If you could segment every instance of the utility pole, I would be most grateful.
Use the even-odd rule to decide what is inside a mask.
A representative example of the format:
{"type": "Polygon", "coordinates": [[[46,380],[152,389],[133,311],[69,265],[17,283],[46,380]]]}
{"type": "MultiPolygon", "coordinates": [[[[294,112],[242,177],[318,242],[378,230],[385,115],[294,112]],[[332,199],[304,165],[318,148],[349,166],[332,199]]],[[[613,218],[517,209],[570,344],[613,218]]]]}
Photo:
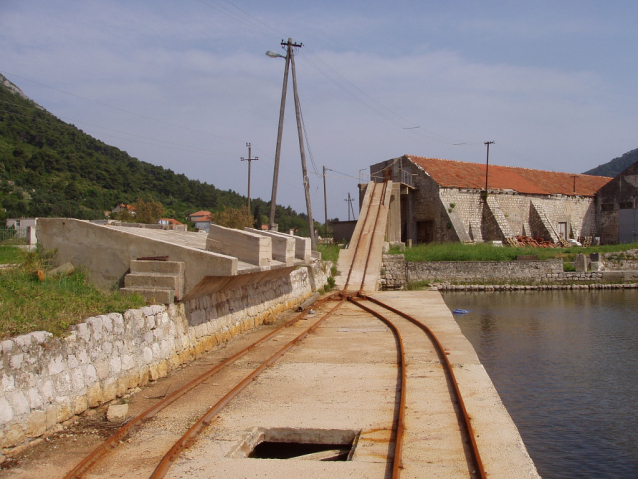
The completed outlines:
{"type": "MultiPolygon", "coordinates": [[[[300,152],[302,167],[303,182],[304,186],[307,211],[309,226],[309,231],[311,242],[311,246],[312,250],[316,250],[316,242],[314,230],[314,222],[312,214],[311,199],[309,189],[309,181],[307,173],[306,160],[303,139],[303,132],[300,106],[297,87],[295,62],[291,47],[291,53],[290,55],[292,67],[293,91],[296,115],[300,152]]],[[[288,44],[292,43],[292,39],[289,39],[288,44]]]]}
{"type": "Polygon", "coordinates": [[[354,198],[351,198],[351,196],[349,192],[348,194],[348,198],[343,201],[346,201],[348,204],[348,221],[352,220],[351,219],[350,213],[352,209],[352,216],[354,220],[354,212],[352,207],[352,203],[354,200],[354,198]]]}
{"type": "MultiPolygon", "coordinates": [[[[284,118],[286,96],[289,72],[289,67],[292,55],[292,48],[294,45],[290,37],[285,45],[287,53],[285,57],[286,61],[283,83],[278,130],[275,158],[272,193],[271,196],[271,207],[269,221],[269,230],[276,230],[275,221],[275,216],[277,189],[279,168],[282,137],[284,118]]],[[[281,45],[284,45],[283,40],[281,45]]]]}
{"type": "Polygon", "coordinates": [[[251,169],[251,162],[259,159],[257,158],[259,157],[251,158],[251,143],[247,142],[246,145],[248,148],[248,158],[241,157],[241,161],[248,161],[248,190],[247,195],[248,197],[247,204],[249,212],[250,212],[250,198],[251,200],[250,191],[251,169]]]}
{"type": "Polygon", "coordinates": [[[485,191],[485,201],[487,201],[488,189],[488,179],[489,159],[489,150],[490,144],[494,144],[496,142],[492,141],[487,141],[483,143],[487,146],[486,168],[485,191]]]}
{"type": "Polygon", "coordinates": [[[328,235],[328,223],[327,204],[326,183],[326,168],[327,167],[323,166],[323,178],[324,200],[324,206],[325,224],[325,228],[324,235],[327,239],[328,235]]]}
{"type": "Polygon", "coordinates": [[[269,222],[269,228],[272,230],[276,229],[274,220],[275,216],[278,175],[279,170],[281,146],[285,106],[289,69],[292,64],[293,90],[302,167],[303,180],[305,193],[311,244],[312,250],[316,249],[316,244],[309,189],[309,180],[308,180],[304,145],[303,142],[303,131],[301,119],[301,113],[298,95],[293,47],[298,49],[304,45],[294,43],[291,37],[286,43],[282,40],[281,45],[286,47],[286,56],[280,55],[271,51],[265,53],[271,57],[282,57],[286,59],[280,113],[275,159],[275,165],[273,179],[273,188],[271,198],[271,208],[269,222]]]}

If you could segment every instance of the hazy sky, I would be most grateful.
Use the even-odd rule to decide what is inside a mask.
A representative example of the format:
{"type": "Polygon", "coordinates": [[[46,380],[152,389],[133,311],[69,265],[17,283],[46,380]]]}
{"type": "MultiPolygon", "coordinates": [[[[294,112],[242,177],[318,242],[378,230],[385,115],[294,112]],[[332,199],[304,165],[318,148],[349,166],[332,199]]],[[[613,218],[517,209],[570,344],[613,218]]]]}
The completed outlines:
{"type": "MultiPolygon", "coordinates": [[[[308,139],[307,151],[314,217],[323,223],[322,166],[335,171],[328,171],[328,217],[347,219],[346,193],[356,195],[359,170],[377,162],[407,154],[484,163],[486,141],[493,141],[489,163],[568,172],[582,172],[638,147],[638,3],[634,0],[440,1],[368,1],[142,0],[0,0],[0,71],[32,98],[58,117],[137,158],[245,195],[247,187],[246,141],[253,145],[251,196],[270,200],[284,60],[265,57],[266,49],[281,52],[280,41],[289,37],[305,45],[295,52],[301,106],[308,139]]],[[[305,211],[292,89],[288,97],[277,202],[305,211]]]]}

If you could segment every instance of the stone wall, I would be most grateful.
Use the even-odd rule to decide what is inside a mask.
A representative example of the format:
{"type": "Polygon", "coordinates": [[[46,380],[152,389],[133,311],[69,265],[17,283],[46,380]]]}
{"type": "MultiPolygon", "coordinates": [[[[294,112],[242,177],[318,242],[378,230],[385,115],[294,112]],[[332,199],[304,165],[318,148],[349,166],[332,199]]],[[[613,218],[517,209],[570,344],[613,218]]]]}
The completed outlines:
{"type": "Polygon", "coordinates": [[[302,267],[281,278],[222,291],[178,305],[153,306],[90,318],[72,327],[71,334],[62,338],[54,338],[50,333],[39,331],[0,342],[0,445],[5,451],[59,429],[61,423],[87,410],[122,396],[130,390],[167,375],[171,370],[245,330],[258,326],[277,313],[295,306],[327,282],[330,264],[317,262],[313,267],[302,267]],[[186,307],[191,314],[187,320],[186,307]]]}
{"type": "MultiPolygon", "coordinates": [[[[503,261],[423,262],[406,262],[403,255],[384,255],[383,260],[381,281],[382,289],[398,289],[405,288],[408,282],[420,281],[441,282],[477,282],[488,283],[492,281],[496,284],[506,282],[536,282],[540,283],[555,282],[600,282],[612,278],[602,271],[564,272],[562,259],[542,260],[503,261]]],[[[603,269],[608,271],[638,269],[638,250],[630,250],[629,254],[610,253],[603,255],[603,269]],[[615,258],[616,263],[612,262],[610,258],[615,258]],[[623,260],[618,259],[619,255],[623,260]]],[[[619,277],[619,281],[623,282],[623,277],[619,277]]]]}
{"type": "Polygon", "coordinates": [[[618,253],[607,253],[601,254],[602,259],[605,266],[605,270],[609,271],[620,270],[625,270],[629,269],[634,270],[638,270],[638,249],[633,249],[618,253]]]}

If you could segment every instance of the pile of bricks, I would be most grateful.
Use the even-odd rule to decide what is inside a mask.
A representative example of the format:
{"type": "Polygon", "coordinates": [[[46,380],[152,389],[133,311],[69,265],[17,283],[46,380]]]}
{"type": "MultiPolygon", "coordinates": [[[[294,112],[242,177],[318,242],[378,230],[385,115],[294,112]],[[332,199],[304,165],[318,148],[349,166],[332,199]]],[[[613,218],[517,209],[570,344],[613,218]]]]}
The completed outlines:
{"type": "Polygon", "coordinates": [[[563,245],[558,245],[550,241],[545,240],[540,237],[533,238],[526,236],[520,235],[512,238],[508,238],[507,241],[508,245],[518,247],[530,246],[532,247],[549,248],[560,247],[563,245]]]}

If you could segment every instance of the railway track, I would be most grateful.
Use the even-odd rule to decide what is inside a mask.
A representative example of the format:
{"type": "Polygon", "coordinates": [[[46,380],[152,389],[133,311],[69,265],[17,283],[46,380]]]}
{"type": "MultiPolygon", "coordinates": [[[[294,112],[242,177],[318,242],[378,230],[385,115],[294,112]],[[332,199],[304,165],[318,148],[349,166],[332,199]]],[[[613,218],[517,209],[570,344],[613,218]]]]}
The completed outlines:
{"type": "Polygon", "coordinates": [[[365,288],[370,284],[366,279],[374,243],[383,232],[376,231],[386,191],[385,184],[375,184],[373,195],[381,200],[368,208],[362,232],[355,244],[352,265],[348,273],[345,290],[323,299],[315,306],[316,314],[309,317],[302,313],[248,347],[212,367],[202,375],[135,417],[84,459],[66,475],[65,479],[97,477],[140,477],[163,478],[170,474],[171,468],[179,459],[181,453],[196,443],[202,432],[212,429],[227,405],[260,375],[308,337],[337,312],[353,307],[383,322],[392,333],[397,349],[397,378],[393,416],[389,422],[387,462],[384,477],[399,478],[403,472],[408,477],[420,477],[411,467],[412,463],[440,460],[441,449],[457,456],[451,477],[486,478],[486,473],[483,466],[469,415],[466,409],[445,348],[428,327],[417,319],[366,293],[365,288]],[[414,432],[428,429],[428,416],[418,399],[424,390],[436,397],[445,413],[456,418],[456,426],[444,443],[440,437],[423,438],[414,432]]]}

